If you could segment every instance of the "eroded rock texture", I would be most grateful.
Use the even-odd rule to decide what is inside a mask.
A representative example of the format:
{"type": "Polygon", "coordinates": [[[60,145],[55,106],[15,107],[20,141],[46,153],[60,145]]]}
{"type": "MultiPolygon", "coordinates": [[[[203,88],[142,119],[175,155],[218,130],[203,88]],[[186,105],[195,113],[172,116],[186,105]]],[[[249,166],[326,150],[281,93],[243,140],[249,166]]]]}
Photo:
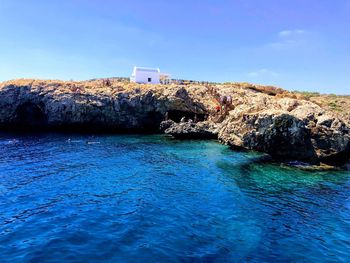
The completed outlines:
{"type": "Polygon", "coordinates": [[[348,115],[340,114],[289,92],[264,86],[233,84],[209,86],[201,85],[142,85],[112,81],[111,86],[103,86],[101,81],[70,82],[30,80],[19,80],[0,83],[0,129],[67,129],[96,130],[120,132],[159,132],[159,126],[161,131],[178,138],[216,138],[234,148],[253,150],[264,152],[276,158],[297,160],[315,163],[344,164],[350,157],[350,128],[348,115]],[[218,102],[215,96],[232,96],[232,105],[220,117],[212,114],[218,102]],[[168,122],[161,122],[167,118],[168,122]],[[193,122],[187,120],[198,120],[193,122]],[[185,122],[180,121],[184,118],[185,122]]]}

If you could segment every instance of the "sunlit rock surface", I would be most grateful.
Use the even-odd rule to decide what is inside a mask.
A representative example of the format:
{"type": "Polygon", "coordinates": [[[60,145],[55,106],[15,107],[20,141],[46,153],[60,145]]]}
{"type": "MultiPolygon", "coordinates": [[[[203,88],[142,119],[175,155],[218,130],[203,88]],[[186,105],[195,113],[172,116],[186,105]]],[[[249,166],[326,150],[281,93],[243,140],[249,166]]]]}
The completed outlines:
{"type": "Polygon", "coordinates": [[[312,101],[301,94],[288,92],[274,87],[237,83],[214,85],[179,85],[175,84],[163,85],[142,85],[112,80],[110,86],[105,86],[101,80],[74,82],[30,80],[17,80],[0,83],[0,129],[32,129],[95,130],[119,132],[164,132],[178,138],[218,138],[221,142],[229,145],[233,148],[240,149],[254,150],[267,153],[276,158],[305,161],[316,164],[320,162],[339,165],[347,162],[350,154],[350,133],[349,116],[337,108],[333,110],[325,105],[324,98],[312,101]],[[218,103],[217,96],[232,96],[232,104],[225,114],[213,114],[218,103]],[[173,121],[162,123],[166,118],[173,121]],[[215,89],[215,97],[211,91],[215,89]]]}

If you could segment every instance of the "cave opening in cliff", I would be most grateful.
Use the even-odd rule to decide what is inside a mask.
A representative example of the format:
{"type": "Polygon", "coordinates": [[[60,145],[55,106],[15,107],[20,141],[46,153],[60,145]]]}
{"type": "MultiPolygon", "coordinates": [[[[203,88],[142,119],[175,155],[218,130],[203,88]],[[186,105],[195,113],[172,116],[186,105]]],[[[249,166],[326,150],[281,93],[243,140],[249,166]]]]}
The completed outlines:
{"type": "Polygon", "coordinates": [[[192,119],[193,120],[197,119],[197,121],[204,121],[205,119],[205,114],[197,114],[193,112],[181,111],[177,110],[173,110],[168,112],[168,118],[176,122],[180,122],[183,117],[185,117],[186,120],[192,119]]]}
{"type": "Polygon", "coordinates": [[[47,117],[44,111],[40,105],[34,103],[28,102],[26,102],[18,107],[16,111],[15,116],[16,124],[23,126],[27,128],[37,128],[47,123],[47,117]]]}
{"type": "Polygon", "coordinates": [[[147,113],[147,114],[142,120],[141,128],[141,132],[146,133],[151,133],[158,132],[159,130],[160,123],[164,120],[164,118],[163,114],[157,111],[151,111],[147,113]]]}

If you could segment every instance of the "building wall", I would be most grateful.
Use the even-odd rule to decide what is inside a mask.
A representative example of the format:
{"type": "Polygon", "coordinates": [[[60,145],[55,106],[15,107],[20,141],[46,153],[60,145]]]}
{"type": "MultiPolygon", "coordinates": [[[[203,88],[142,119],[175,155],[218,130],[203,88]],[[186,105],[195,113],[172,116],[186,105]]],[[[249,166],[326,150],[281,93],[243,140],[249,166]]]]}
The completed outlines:
{"type": "Polygon", "coordinates": [[[134,81],[138,83],[142,83],[159,84],[160,82],[160,73],[158,72],[140,71],[136,70],[135,74],[135,78],[134,81]],[[148,81],[148,78],[151,78],[151,82],[148,81]]]}

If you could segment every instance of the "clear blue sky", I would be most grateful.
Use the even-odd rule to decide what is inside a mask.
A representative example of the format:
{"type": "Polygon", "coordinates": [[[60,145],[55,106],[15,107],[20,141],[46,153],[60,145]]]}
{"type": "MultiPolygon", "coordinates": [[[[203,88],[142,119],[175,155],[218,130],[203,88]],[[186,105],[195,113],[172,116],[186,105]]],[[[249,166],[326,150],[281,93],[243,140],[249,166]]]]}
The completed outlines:
{"type": "Polygon", "coordinates": [[[93,0],[0,0],[0,81],[17,78],[73,79],[77,80],[113,76],[129,76],[134,65],[158,67],[178,78],[215,81],[244,81],[256,83],[277,85],[292,90],[296,89],[334,93],[350,94],[350,0],[178,0],[135,0],[131,1],[93,0]]]}

